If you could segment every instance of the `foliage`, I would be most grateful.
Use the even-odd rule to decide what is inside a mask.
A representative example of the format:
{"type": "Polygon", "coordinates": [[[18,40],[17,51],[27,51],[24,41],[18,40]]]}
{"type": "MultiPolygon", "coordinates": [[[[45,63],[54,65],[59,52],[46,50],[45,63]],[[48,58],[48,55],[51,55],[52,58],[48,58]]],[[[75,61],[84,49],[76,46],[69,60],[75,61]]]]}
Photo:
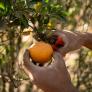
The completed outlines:
{"type": "MultiPolygon", "coordinates": [[[[1,50],[3,47],[5,50],[5,53],[1,55],[0,60],[1,58],[1,62],[3,60],[2,64],[3,62],[4,64],[4,60],[7,61],[9,60],[7,59],[11,57],[8,57],[8,55],[10,56],[12,52],[13,54],[15,50],[16,52],[16,45],[14,49],[13,45],[15,45],[15,43],[11,41],[14,40],[15,40],[16,36],[17,33],[18,37],[20,36],[23,31],[23,29],[28,27],[29,26],[31,26],[35,33],[36,33],[38,39],[40,35],[41,40],[44,36],[43,32],[44,33],[45,33],[49,30],[55,29],[55,22],[57,22],[57,20],[61,20],[66,21],[67,16],[69,16],[68,12],[66,12],[64,8],[63,9],[62,5],[57,3],[58,2],[53,2],[49,0],[25,0],[27,1],[23,0],[1,0],[0,3],[0,16],[1,20],[0,21],[2,24],[2,26],[7,24],[7,27],[5,32],[0,32],[6,35],[6,39],[8,39],[9,43],[7,45],[9,46],[1,46],[1,50]],[[16,30],[16,26],[17,27],[20,26],[21,30],[17,32],[16,30]],[[30,25],[30,21],[33,25],[34,26],[30,25]]],[[[4,39],[1,39],[2,43],[0,44],[2,45],[4,43],[3,40],[4,39]]],[[[20,38],[16,39],[17,40],[20,38]]],[[[44,39],[46,39],[45,37],[44,39]]]]}

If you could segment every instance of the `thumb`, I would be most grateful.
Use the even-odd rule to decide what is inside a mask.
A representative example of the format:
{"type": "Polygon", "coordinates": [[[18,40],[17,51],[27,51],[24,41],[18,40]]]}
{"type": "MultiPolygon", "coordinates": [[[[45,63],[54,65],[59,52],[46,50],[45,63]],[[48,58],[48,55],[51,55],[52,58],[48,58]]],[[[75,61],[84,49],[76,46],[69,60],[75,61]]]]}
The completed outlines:
{"type": "Polygon", "coordinates": [[[31,80],[32,81],[33,81],[37,71],[37,67],[31,62],[33,61],[30,61],[30,57],[29,52],[27,49],[24,53],[23,58],[23,67],[22,68],[27,75],[28,75],[31,80]]]}
{"type": "Polygon", "coordinates": [[[25,50],[23,57],[23,64],[27,69],[29,66],[30,69],[35,70],[36,66],[32,63],[32,59],[30,57],[29,51],[27,50],[25,50]]]}

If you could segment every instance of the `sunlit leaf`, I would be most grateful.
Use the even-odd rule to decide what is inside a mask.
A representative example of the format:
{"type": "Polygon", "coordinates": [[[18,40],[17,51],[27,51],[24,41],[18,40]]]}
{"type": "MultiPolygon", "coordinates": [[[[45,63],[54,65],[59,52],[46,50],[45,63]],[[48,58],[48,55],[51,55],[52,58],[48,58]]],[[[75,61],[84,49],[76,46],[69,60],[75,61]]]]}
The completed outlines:
{"type": "Polygon", "coordinates": [[[5,7],[3,3],[1,1],[0,3],[0,9],[5,10],[5,7]]]}
{"type": "Polygon", "coordinates": [[[43,0],[47,3],[50,1],[48,0],[43,0]]]}
{"type": "Polygon", "coordinates": [[[0,16],[2,16],[6,15],[10,12],[11,8],[11,5],[9,0],[3,0],[5,1],[1,1],[0,4],[0,16]]]}

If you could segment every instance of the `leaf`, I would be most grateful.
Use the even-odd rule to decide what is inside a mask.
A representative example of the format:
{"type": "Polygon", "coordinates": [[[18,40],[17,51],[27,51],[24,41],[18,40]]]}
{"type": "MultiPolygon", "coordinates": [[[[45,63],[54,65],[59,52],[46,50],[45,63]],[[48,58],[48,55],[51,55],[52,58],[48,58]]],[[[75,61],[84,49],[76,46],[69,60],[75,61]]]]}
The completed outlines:
{"type": "Polygon", "coordinates": [[[0,9],[5,10],[5,7],[3,3],[1,1],[0,3],[0,9]]]}
{"type": "Polygon", "coordinates": [[[21,27],[24,28],[28,26],[28,22],[27,18],[23,15],[22,16],[19,20],[20,20],[21,27]]]}
{"type": "Polygon", "coordinates": [[[43,0],[47,3],[50,1],[48,0],[43,0]]]}
{"type": "Polygon", "coordinates": [[[0,16],[4,16],[8,14],[9,13],[11,9],[11,5],[9,0],[4,0],[0,2],[0,16]]]}
{"type": "Polygon", "coordinates": [[[70,13],[69,13],[65,11],[61,11],[62,15],[65,16],[70,16],[70,13]]]}
{"type": "Polygon", "coordinates": [[[37,32],[42,33],[43,31],[42,27],[41,29],[40,27],[37,31],[36,29],[37,32]]]}
{"type": "Polygon", "coordinates": [[[61,15],[61,21],[65,23],[67,22],[67,18],[61,15]]]}
{"type": "Polygon", "coordinates": [[[43,23],[46,24],[49,22],[49,16],[47,15],[48,16],[44,16],[44,18],[43,23]]]}
{"type": "Polygon", "coordinates": [[[30,0],[30,2],[41,2],[43,0],[30,0]]]}
{"type": "Polygon", "coordinates": [[[45,7],[42,7],[41,12],[43,15],[47,14],[48,13],[48,9],[45,5],[45,7]]]}

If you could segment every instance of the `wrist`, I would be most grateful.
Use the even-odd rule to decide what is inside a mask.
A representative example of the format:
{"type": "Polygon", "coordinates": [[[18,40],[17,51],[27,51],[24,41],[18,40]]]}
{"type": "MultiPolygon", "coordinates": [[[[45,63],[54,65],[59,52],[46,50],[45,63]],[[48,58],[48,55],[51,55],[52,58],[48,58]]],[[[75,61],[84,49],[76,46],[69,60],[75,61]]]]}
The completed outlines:
{"type": "Polygon", "coordinates": [[[83,32],[77,32],[77,33],[79,40],[80,44],[81,42],[81,46],[86,46],[87,42],[86,44],[87,40],[87,33],[86,32],[82,33],[83,32]]]}
{"type": "Polygon", "coordinates": [[[83,42],[82,46],[84,46],[90,49],[92,49],[92,33],[88,33],[86,32],[81,34],[81,38],[83,42]]]}
{"type": "Polygon", "coordinates": [[[82,46],[85,46],[86,44],[87,36],[86,38],[87,34],[85,33],[80,33],[80,38],[82,42],[82,46]]]}
{"type": "Polygon", "coordinates": [[[67,85],[65,92],[78,92],[78,90],[74,87],[72,83],[71,83],[67,85]]]}
{"type": "Polygon", "coordinates": [[[78,92],[78,90],[73,86],[74,85],[70,82],[67,83],[62,85],[64,86],[58,88],[61,88],[57,91],[54,92],[78,92]]]}

